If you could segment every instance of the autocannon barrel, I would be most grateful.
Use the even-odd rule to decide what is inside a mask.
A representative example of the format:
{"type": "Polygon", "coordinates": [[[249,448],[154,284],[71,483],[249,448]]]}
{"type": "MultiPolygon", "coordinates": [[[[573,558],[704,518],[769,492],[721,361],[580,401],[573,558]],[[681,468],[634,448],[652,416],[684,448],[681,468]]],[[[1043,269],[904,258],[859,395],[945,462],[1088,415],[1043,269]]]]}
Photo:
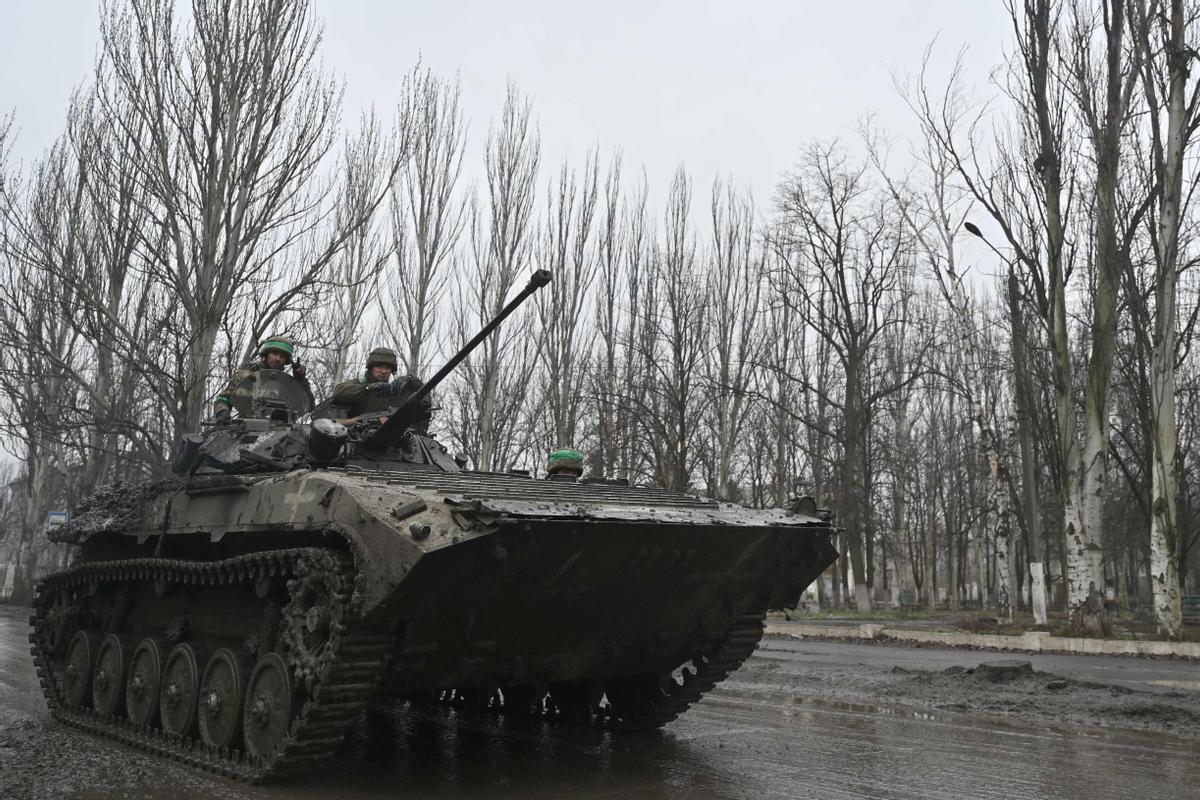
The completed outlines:
{"type": "Polygon", "coordinates": [[[383,449],[390,445],[392,439],[411,424],[411,411],[426,397],[477,347],[518,307],[539,289],[548,284],[552,276],[548,270],[536,270],[531,276],[526,286],[503,307],[479,332],[448,360],[446,364],[417,391],[409,397],[390,414],[387,422],[380,428],[370,442],[371,449],[383,449]]]}
{"type": "Polygon", "coordinates": [[[536,270],[531,276],[526,286],[490,321],[433,376],[415,393],[407,401],[405,405],[418,402],[429,394],[439,384],[518,307],[531,295],[551,281],[551,273],[547,270],[536,270]]]}

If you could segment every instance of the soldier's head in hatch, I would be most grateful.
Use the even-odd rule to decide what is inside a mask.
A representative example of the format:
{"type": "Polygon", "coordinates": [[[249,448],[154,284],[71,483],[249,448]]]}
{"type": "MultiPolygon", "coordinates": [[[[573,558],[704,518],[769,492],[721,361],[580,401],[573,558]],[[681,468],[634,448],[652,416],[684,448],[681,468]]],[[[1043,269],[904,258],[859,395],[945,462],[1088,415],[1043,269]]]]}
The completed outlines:
{"type": "Polygon", "coordinates": [[[292,363],[295,350],[294,344],[287,336],[272,336],[265,340],[260,347],[259,352],[264,368],[279,370],[286,365],[292,363]]]}
{"type": "Polygon", "coordinates": [[[398,367],[397,355],[392,349],[384,347],[376,347],[368,356],[366,366],[367,380],[371,382],[383,382],[390,381],[398,367]]]}

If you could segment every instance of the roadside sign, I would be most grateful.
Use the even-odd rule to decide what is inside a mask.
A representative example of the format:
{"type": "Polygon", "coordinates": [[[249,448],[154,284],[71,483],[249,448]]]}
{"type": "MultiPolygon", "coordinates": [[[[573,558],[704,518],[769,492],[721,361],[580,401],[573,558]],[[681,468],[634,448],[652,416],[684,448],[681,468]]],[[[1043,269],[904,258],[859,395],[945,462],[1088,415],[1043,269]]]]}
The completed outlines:
{"type": "Polygon", "coordinates": [[[67,524],[70,514],[66,511],[50,511],[48,515],[46,529],[50,531],[63,526],[67,524]]]}

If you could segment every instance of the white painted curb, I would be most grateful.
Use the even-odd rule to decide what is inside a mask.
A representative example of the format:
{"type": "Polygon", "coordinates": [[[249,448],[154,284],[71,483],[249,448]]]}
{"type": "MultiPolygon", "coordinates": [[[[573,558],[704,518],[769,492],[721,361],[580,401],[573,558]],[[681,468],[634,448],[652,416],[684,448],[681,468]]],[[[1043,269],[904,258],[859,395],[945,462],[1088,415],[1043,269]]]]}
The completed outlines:
{"type": "Polygon", "coordinates": [[[888,639],[897,641],[992,650],[1107,655],[1169,656],[1200,660],[1200,642],[1174,642],[1158,640],[1116,640],[1057,637],[1045,632],[1027,632],[1017,636],[937,632],[890,628],[878,623],[867,623],[851,626],[835,626],[768,623],[765,627],[765,634],[799,636],[817,639],[856,639],[871,640],[888,639]]]}

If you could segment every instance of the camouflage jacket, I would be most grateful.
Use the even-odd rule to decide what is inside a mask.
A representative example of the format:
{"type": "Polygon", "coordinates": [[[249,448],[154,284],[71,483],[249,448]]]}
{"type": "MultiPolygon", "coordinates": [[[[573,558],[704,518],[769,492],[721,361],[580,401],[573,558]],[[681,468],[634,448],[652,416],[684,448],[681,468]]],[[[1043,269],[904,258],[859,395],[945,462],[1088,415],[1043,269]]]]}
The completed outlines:
{"type": "MultiPolygon", "coordinates": [[[[214,398],[213,409],[213,415],[217,416],[223,412],[227,413],[232,410],[232,397],[239,384],[249,376],[265,368],[261,360],[257,359],[234,371],[224,391],[214,398]]],[[[293,379],[300,383],[308,396],[311,405],[315,405],[315,399],[307,377],[297,378],[293,375],[293,379]]]]}
{"type": "MultiPolygon", "coordinates": [[[[392,382],[371,382],[368,375],[345,381],[336,386],[328,404],[346,409],[346,416],[352,418],[363,414],[384,411],[398,406],[422,386],[423,382],[415,376],[399,376],[392,382]],[[389,384],[401,384],[401,390],[394,394],[385,390],[389,384]]],[[[418,421],[423,427],[430,421],[430,408],[427,397],[418,421]]]]}

